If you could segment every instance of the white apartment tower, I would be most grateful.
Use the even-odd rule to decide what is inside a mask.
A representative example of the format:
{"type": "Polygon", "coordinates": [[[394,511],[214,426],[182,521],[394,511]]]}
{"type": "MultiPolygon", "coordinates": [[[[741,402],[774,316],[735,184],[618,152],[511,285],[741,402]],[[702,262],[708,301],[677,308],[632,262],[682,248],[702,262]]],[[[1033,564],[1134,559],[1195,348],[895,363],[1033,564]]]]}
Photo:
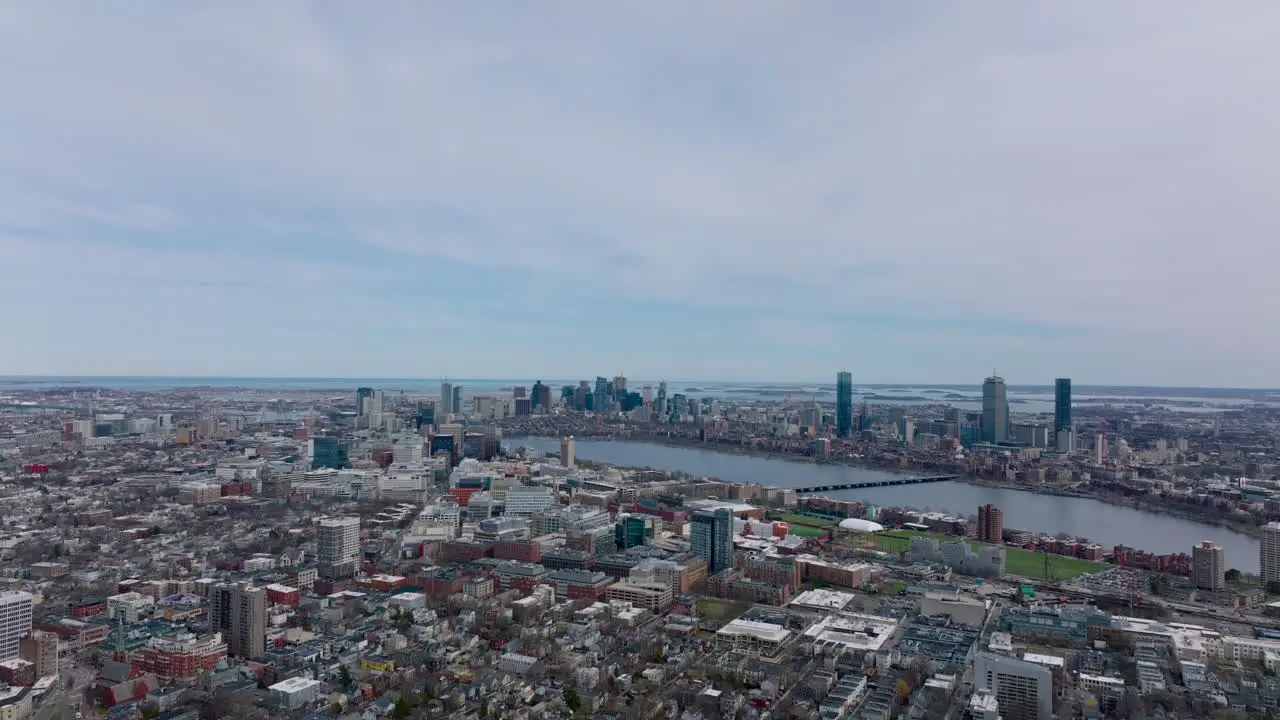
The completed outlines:
{"type": "Polygon", "coordinates": [[[994,693],[998,705],[1000,717],[1006,720],[1051,720],[1053,716],[1053,682],[1052,671],[1046,666],[982,651],[978,656],[975,666],[974,680],[976,687],[994,693]]]}
{"type": "Polygon", "coordinates": [[[359,555],[359,537],[360,521],[358,517],[324,518],[319,522],[317,542],[318,546],[317,562],[321,569],[327,572],[329,577],[354,574],[359,555]]]}
{"type": "Polygon", "coordinates": [[[1262,534],[1260,544],[1260,561],[1261,577],[1264,584],[1280,583],[1280,522],[1272,522],[1262,527],[1262,534]]]}
{"type": "Polygon", "coordinates": [[[18,658],[20,654],[20,639],[32,631],[33,611],[33,596],[27,592],[0,592],[0,662],[18,658]]]}
{"type": "Polygon", "coordinates": [[[1226,588],[1225,575],[1226,566],[1224,548],[1209,541],[1204,541],[1193,547],[1193,575],[1196,588],[1205,590],[1220,591],[1226,588]]]}

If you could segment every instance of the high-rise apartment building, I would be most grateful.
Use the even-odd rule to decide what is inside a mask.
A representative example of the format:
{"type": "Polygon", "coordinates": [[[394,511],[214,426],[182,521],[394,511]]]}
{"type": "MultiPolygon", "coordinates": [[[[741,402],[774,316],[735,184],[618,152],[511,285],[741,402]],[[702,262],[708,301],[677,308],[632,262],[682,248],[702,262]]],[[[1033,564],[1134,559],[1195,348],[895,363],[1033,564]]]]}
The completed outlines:
{"type": "Polygon", "coordinates": [[[734,524],[732,512],[724,507],[713,512],[703,511],[696,512],[691,516],[690,537],[693,552],[707,562],[709,573],[714,574],[734,566],[733,530],[734,524]]]}
{"type": "Polygon", "coordinates": [[[1225,576],[1225,549],[1210,541],[1203,541],[1197,545],[1193,547],[1193,576],[1196,588],[1205,590],[1220,591],[1226,588],[1225,576]]]}
{"type": "Polygon", "coordinates": [[[240,658],[260,658],[265,652],[265,639],[267,623],[267,596],[265,587],[255,587],[246,582],[217,584],[210,592],[209,618],[211,630],[221,632],[226,640],[228,655],[240,658]]]}
{"type": "Polygon", "coordinates": [[[982,438],[985,443],[1002,443],[1007,442],[1008,425],[1008,406],[1005,382],[1003,378],[994,375],[984,380],[983,389],[982,438]]]}
{"type": "Polygon", "coordinates": [[[317,559],[318,569],[324,577],[332,578],[353,576],[358,565],[360,520],[356,517],[343,517],[341,518],[327,518],[319,521],[317,542],[318,548],[317,559]]]}
{"type": "Polygon", "coordinates": [[[837,374],[836,395],[837,412],[836,427],[838,437],[846,437],[850,434],[852,426],[852,377],[850,372],[842,371],[837,374]]]}
{"type": "Polygon", "coordinates": [[[27,592],[12,591],[8,592],[0,592],[0,662],[20,657],[20,639],[32,631],[33,616],[33,596],[27,592]]]}
{"type": "Polygon", "coordinates": [[[576,463],[575,446],[575,441],[573,436],[569,436],[561,439],[560,459],[563,466],[567,468],[574,468],[576,463]]]}
{"type": "Polygon", "coordinates": [[[978,541],[999,544],[1003,542],[1003,514],[1001,509],[991,504],[986,504],[979,507],[978,512],[977,537],[978,541]]]}
{"type": "Polygon", "coordinates": [[[1053,716],[1053,678],[1051,668],[1040,664],[980,651],[975,664],[974,682],[976,686],[994,694],[998,704],[1000,717],[1004,720],[1051,720],[1053,716]]]}
{"type": "Polygon", "coordinates": [[[1260,540],[1260,573],[1264,586],[1268,586],[1274,583],[1280,584],[1280,522],[1271,522],[1261,528],[1262,532],[1260,540]]]}
{"type": "Polygon", "coordinates": [[[440,404],[439,406],[440,412],[450,414],[458,411],[453,407],[454,394],[454,389],[452,383],[446,382],[442,382],[440,388],[440,404]]]}

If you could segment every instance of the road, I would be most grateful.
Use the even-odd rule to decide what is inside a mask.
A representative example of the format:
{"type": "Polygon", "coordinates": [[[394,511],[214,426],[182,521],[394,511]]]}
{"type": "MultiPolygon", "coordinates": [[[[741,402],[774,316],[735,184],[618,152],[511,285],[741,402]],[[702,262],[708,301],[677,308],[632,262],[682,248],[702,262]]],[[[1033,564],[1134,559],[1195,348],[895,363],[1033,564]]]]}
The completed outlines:
{"type": "Polygon", "coordinates": [[[41,700],[37,712],[32,716],[37,720],[74,720],[78,710],[86,718],[92,717],[92,706],[85,697],[85,691],[97,675],[96,669],[89,665],[80,664],[70,659],[63,659],[63,665],[60,669],[60,676],[63,681],[70,680],[72,686],[64,689],[60,686],[52,690],[41,700]]]}

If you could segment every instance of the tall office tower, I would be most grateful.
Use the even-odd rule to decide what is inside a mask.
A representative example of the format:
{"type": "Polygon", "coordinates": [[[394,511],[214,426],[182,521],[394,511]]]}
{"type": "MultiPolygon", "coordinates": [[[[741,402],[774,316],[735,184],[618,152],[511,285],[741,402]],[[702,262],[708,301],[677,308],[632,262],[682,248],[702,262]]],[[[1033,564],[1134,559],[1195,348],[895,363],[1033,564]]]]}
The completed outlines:
{"type": "Polygon", "coordinates": [[[356,407],[357,415],[363,417],[369,413],[368,402],[372,397],[374,392],[372,388],[365,387],[361,387],[356,389],[356,407]]]}
{"type": "Polygon", "coordinates": [[[597,403],[601,402],[606,396],[611,397],[610,387],[610,383],[608,379],[602,376],[597,376],[594,385],[594,398],[597,403]]]}
{"type": "Polygon", "coordinates": [[[265,638],[267,623],[267,600],[265,587],[254,587],[245,581],[234,583],[223,583],[214,586],[210,593],[209,617],[211,630],[222,632],[227,643],[227,651],[230,656],[249,659],[261,657],[265,652],[265,638]]]}
{"type": "Polygon", "coordinates": [[[998,544],[1003,542],[1003,514],[999,508],[991,504],[986,504],[979,507],[978,512],[977,537],[979,541],[998,544]]]}
{"type": "Polygon", "coordinates": [[[616,400],[621,401],[627,394],[627,377],[620,375],[613,377],[614,395],[616,400]]]}
{"type": "Polygon", "coordinates": [[[359,535],[360,521],[358,517],[325,518],[319,521],[317,542],[318,546],[317,561],[319,571],[327,578],[353,577],[358,564],[359,550],[359,535]]]}
{"type": "Polygon", "coordinates": [[[374,389],[370,395],[366,402],[367,412],[366,414],[371,415],[379,414],[384,411],[385,403],[385,398],[384,391],[380,389],[374,389]]]}
{"type": "Polygon", "coordinates": [[[1055,414],[1055,421],[1054,425],[1055,433],[1065,429],[1069,431],[1072,427],[1072,395],[1071,380],[1067,378],[1057,378],[1055,382],[1055,398],[1054,402],[1055,414]]]}
{"type": "Polygon", "coordinates": [[[513,394],[513,400],[522,399],[527,397],[527,388],[523,386],[514,386],[512,390],[513,394]]]}
{"type": "Polygon", "coordinates": [[[0,592],[0,662],[19,658],[21,638],[31,632],[33,616],[33,596],[27,592],[12,591],[8,592],[0,592]]]}
{"type": "Polygon", "coordinates": [[[1096,435],[1094,444],[1095,456],[1095,462],[1100,465],[1105,463],[1109,456],[1109,451],[1106,434],[1101,432],[1096,435]]]}
{"type": "Polygon", "coordinates": [[[1195,585],[1198,589],[1220,591],[1226,588],[1225,575],[1225,549],[1209,541],[1203,541],[1193,548],[1193,574],[1195,585]]]}
{"type": "Polygon", "coordinates": [[[836,400],[837,410],[837,437],[849,437],[852,425],[852,374],[846,371],[842,371],[837,374],[836,400]]]}
{"type": "Polygon", "coordinates": [[[982,438],[984,442],[993,443],[1003,443],[1007,441],[1008,423],[1008,406],[1006,388],[1003,378],[994,375],[984,381],[983,390],[982,438]]]}
{"type": "Polygon", "coordinates": [[[994,694],[998,703],[1000,716],[1004,720],[1051,720],[1053,716],[1053,675],[1049,666],[986,652],[979,652],[974,668],[974,681],[976,686],[994,694]]]}
{"type": "Polygon", "coordinates": [[[1261,578],[1265,587],[1273,583],[1280,583],[1280,522],[1271,522],[1262,527],[1262,535],[1260,541],[1260,568],[1261,578]]]}
{"type": "Polygon", "coordinates": [[[462,391],[463,389],[461,385],[455,385],[452,389],[451,413],[463,413],[462,391]]]}
{"type": "Polygon", "coordinates": [[[573,436],[569,436],[561,439],[560,457],[562,466],[569,468],[574,468],[576,463],[575,446],[575,441],[573,436]]]}
{"type": "Polygon", "coordinates": [[[453,413],[458,411],[453,406],[454,393],[452,383],[446,382],[442,382],[440,388],[440,403],[439,408],[442,413],[453,413]]]}
{"type": "Polygon", "coordinates": [[[732,512],[724,507],[713,512],[697,511],[691,517],[690,537],[693,552],[707,561],[709,573],[714,574],[734,566],[733,541],[733,531],[734,525],[732,512]]]}

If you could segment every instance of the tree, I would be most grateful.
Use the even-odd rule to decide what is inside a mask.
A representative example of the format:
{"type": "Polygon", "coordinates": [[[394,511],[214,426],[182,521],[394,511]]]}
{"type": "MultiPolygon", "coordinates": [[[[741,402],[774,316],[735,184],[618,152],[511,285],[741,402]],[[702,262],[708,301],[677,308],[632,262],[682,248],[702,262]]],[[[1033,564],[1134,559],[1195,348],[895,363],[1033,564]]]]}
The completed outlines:
{"type": "Polygon", "coordinates": [[[573,713],[577,713],[581,706],[581,699],[579,694],[575,688],[569,686],[564,693],[564,701],[567,708],[573,713]]]}
{"type": "Polygon", "coordinates": [[[406,718],[412,713],[412,707],[405,697],[401,696],[396,702],[393,711],[394,716],[398,718],[406,718]]]}
{"type": "Polygon", "coordinates": [[[354,680],[347,666],[343,665],[339,671],[339,680],[344,690],[349,692],[354,683],[354,680]]]}
{"type": "Polygon", "coordinates": [[[1225,581],[1230,584],[1238,584],[1241,580],[1242,575],[1241,571],[1235,568],[1230,568],[1225,573],[1225,581]]]}

